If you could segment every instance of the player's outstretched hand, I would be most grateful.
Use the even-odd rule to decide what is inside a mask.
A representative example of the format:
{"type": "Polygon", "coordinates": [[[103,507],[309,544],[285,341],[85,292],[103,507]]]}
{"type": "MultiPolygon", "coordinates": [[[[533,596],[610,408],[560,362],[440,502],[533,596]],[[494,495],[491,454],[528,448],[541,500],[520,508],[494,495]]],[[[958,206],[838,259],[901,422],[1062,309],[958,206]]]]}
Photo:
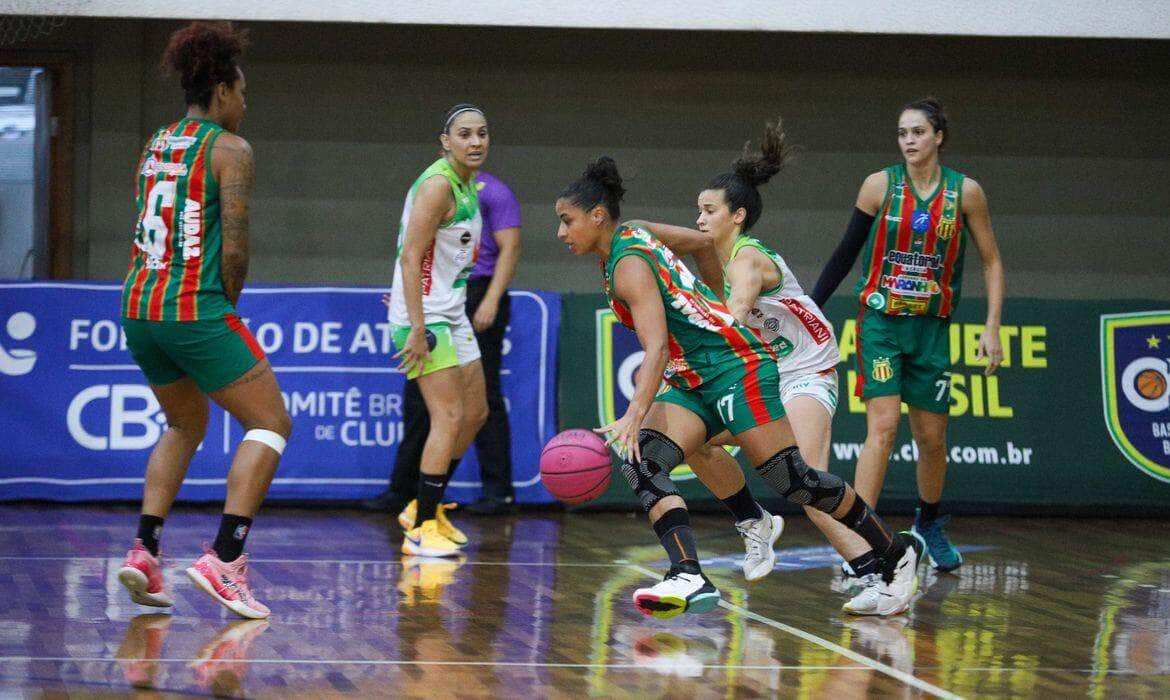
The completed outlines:
{"type": "Polygon", "coordinates": [[[985,329],[980,338],[976,353],[976,358],[987,358],[989,364],[985,367],[984,375],[989,376],[995,372],[1002,363],[1004,358],[1000,336],[998,329],[994,329],[993,332],[989,332],[985,329]]]}
{"type": "Polygon", "coordinates": [[[638,435],[641,428],[642,418],[627,411],[621,418],[605,426],[593,429],[594,432],[604,436],[606,446],[614,445],[618,455],[624,459],[634,464],[640,463],[640,449],[638,443],[638,435]]]}

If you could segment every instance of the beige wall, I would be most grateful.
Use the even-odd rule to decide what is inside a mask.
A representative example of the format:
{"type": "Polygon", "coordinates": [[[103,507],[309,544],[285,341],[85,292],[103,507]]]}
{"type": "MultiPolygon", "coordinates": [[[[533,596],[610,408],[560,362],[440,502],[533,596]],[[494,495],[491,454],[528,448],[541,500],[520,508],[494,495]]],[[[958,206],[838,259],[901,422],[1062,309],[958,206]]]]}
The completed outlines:
{"type": "MultiPolygon", "coordinates": [[[[252,277],[254,282],[388,284],[394,238],[404,192],[435,152],[431,142],[445,106],[468,98],[483,105],[491,122],[494,143],[487,168],[510,183],[523,202],[525,247],[517,285],[568,291],[596,291],[598,273],[590,262],[570,258],[555,240],[554,196],[594,155],[613,154],[628,179],[624,215],[690,223],[697,189],[730,162],[745,139],[756,136],[764,119],[778,112],[803,150],[792,168],[763,190],[766,209],[755,233],[777,247],[808,286],[839,239],[861,179],[898,157],[893,137],[897,108],[908,98],[932,92],[949,101],[954,131],[944,162],[978,179],[988,193],[1013,295],[1045,297],[1168,297],[1170,217],[1170,42],[993,39],[936,37],[460,28],[341,25],[255,24],[248,58],[249,109],[242,134],[253,143],[257,160],[252,277]]],[[[70,49],[81,63],[77,185],[77,268],[84,277],[116,280],[124,271],[134,211],[132,169],[142,144],[156,126],[182,113],[182,93],[153,68],[173,22],[76,19],[40,47],[70,49]]],[[[981,295],[977,263],[971,261],[967,290],[981,295]]]]}

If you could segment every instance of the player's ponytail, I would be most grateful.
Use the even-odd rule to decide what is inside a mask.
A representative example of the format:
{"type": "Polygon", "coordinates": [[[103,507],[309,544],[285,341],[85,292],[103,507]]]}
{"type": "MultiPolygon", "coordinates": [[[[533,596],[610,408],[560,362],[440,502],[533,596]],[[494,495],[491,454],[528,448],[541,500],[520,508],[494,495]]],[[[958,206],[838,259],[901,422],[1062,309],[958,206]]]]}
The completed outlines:
{"type": "Polygon", "coordinates": [[[718,175],[706,187],[710,190],[722,190],[729,208],[733,213],[742,207],[747,212],[741,229],[746,232],[758,221],[763,209],[762,199],[758,189],[784,168],[791,159],[793,148],[787,141],[781,118],[777,118],[775,123],[767,122],[760,146],[760,151],[752,153],[750,140],[745,144],[742,155],[732,165],[732,171],[718,175]]]}
{"type": "Polygon", "coordinates": [[[605,207],[611,219],[616,220],[620,218],[620,204],[626,191],[621,176],[613,159],[608,156],[602,156],[587,166],[582,176],[564,188],[558,198],[566,199],[586,212],[599,204],[605,207]]]}
{"type": "Polygon", "coordinates": [[[238,60],[247,44],[246,30],[235,29],[229,22],[215,23],[193,22],[187,26],[172,33],[161,60],[161,66],[166,73],[178,76],[185,95],[186,104],[209,108],[216,84],[223,83],[232,86],[239,78],[238,60]]]}

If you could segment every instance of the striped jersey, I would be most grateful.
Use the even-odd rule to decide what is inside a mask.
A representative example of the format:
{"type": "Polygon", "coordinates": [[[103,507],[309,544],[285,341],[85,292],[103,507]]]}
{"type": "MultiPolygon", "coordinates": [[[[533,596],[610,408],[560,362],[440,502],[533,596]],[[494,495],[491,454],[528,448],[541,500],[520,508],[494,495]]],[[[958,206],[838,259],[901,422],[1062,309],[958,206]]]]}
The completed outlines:
{"type": "Polygon", "coordinates": [[[736,369],[752,371],[763,361],[775,361],[775,355],[766,343],[750,329],[736,322],[726,306],[664,245],[643,229],[622,225],[613,234],[608,262],[602,264],[604,287],[611,307],[620,322],[628,328],[634,329],[634,319],[627,303],[616,295],[612,280],[618,261],[632,255],[644,259],[653,270],[665,309],[668,335],[669,360],[663,376],[670,385],[683,389],[693,389],[736,369]]]}
{"type": "Polygon", "coordinates": [[[866,265],[861,280],[855,290],[864,306],[893,315],[926,315],[945,318],[952,314],[959,299],[966,239],[960,199],[965,175],[945,167],[941,168],[940,180],[935,192],[924,198],[919,197],[903,163],[887,167],[887,190],[881,207],[871,228],[863,254],[866,265]]]}
{"type": "Polygon", "coordinates": [[[753,237],[740,234],[733,246],[729,263],[745,248],[754,247],[766,255],[778,269],[781,277],[777,285],[760,293],[748,314],[747,325],[755,330],[769,343],[779,359],[779,367],[782,377],[826,371],[836,366],[840,360],[839,350],[832,326],[820,308],[805,292],[780,255],[753,237]]]}
{"type": "Polygon", "coordinates": [[[137,184],[137,221],[129,270],[124,283],[121,309],[123,317],[150,321],[192,321],[219,317],[236,312],[224,293],[221,272],[221,235],[219,187],[210,169],[211,149],[223,128],[209,120],[186,118],[155,131],[139,162],[137,184]]]}
{"type": "Polygon", "coordinates": [[[417,178],[407,195],[398,233],[397,250],[388,320],[394,325],[405,326],[410,324],[403,289],[401,254],[416,194],[419,186],[430,177],[441,175],[448,181],[454,196],[456,208],[453,218],[440,226],[422,261],[422,298],[425,323],[455,323],[465,316],[466,287],[468,276],[475,266],[482,225],[478,196],[474,182],[463,182],[445,158],[441,158],[430,166],[417,178]]]}

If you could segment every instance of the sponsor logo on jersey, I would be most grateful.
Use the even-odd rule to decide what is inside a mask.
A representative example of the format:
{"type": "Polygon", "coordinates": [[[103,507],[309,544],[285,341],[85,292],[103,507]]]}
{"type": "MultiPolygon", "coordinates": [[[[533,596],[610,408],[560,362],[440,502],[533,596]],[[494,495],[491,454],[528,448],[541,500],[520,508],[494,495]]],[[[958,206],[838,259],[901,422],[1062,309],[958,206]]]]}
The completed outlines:
{"type": "MultiPolygon", "coordinates": [[[[890,263],[898,265],[907,268],[928,269],[937,269],[941,267],[942,260],[942,256],[938,255],[930,255],[912,251],[908,252],[899,250],[890,250],[887,254],[886,260],[890,263]]],[[[921,243],[921,239],[916,239],[915,243],[921,243]]]]}
{"type": "Polygon", "coordinates": [[[929,304],[929,300],[925,298],[921,299],[916,299],[893,296],[889,299],[887,312],[893,314],[899,314],[903,313],[916,315],[926,313],[929,304]]]}
{"type": "Polygon", "coordinates": [[[882,280],[882,287],[903,295],[928,297],[940,293],[941,289],[936,281],[922,277],[898,275],[883,275],[882,280]]]}
{"type": "Polygon", "coordinates": [[[893,372],[890,360],[888,357],[875,358],[872,362],[871,376],[875,381],[884,383],[893,377],[893,372]]]}
{"type": "Polygon", "coordinates": [[[183,259],[187,260],[201,256],[201,240],[202,206],[199,201],[187,198],[182,216],[182,239],[183,259]]]}
{"type": "Polygon", "coordinates": [[[1106,315],[1101,316],[1101,360],[1105,422],[1113,441],[1125,458],[1147,475],[1164,482],[1170,482],[1170,310],[1106,315]]]}
{"type": "Polygon", "coordinates": [[[874,309],[879,310],[885,307],[886,303],[885,295],[875,291],[870,293],[865,300],[866,305],[874,309]]]}
{"type": "Polygon", "coordinates": [[[150,177],[160,173],[170,176],[182,177],[188,175],[188,166],[184,163],[175,163],[162,161],[153,156],[144,161],[140,171],[143,176],[150,177]]]}
{"type": "Polygon", "coordinates": [[[785,298],[780,301],[800,322],[817,345],[822,345],[830,340],[832,336],[831,329],[813,312],[807,308],[797,300],[792,298],[785,298]]]}
{"type": "Polygon", "coordinates": [[[157,152],[164,152],[170,150],[184,150],[193,145],[196,141],[196,137],[192,136],[175,136],[169,131],[161,134],[152,142],[149,150],[157,152]]]}
{"type": "Polygon", "coordinates": [[[929,211],[925,210],[917,210],[913,212],[911,226],[912,230],[916,232],[923,232],[929,229],[931,221],[931,216],[929,211]]]}

